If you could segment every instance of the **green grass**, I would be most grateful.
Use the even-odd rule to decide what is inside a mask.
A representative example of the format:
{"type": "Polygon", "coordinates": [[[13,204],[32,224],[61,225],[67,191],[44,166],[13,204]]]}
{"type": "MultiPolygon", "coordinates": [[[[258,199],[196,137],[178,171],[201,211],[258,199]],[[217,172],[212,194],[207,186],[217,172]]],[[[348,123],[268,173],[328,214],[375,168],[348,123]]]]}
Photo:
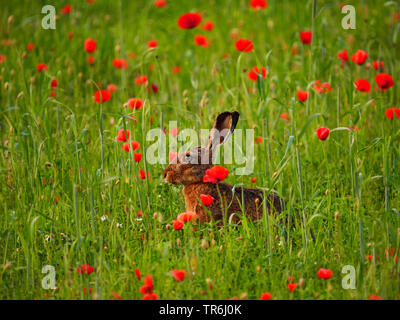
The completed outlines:
{"type": "Polygon", "coordinates": [[[143,282],[136,279],[134,268],[153,277],[155,291],[160,299],[225,299],[235,297],[258,300],[262,292],[270,292],[274,299],[367,299],[371,293],[386,299],[399,299],[400,265],[394,258],[400,254],[400,155],[400,120],[385,119],[385,108],[399,107],[399,21],[394,20],[393,13],[400,11],[400,2],[355,1],[357,30],[342,30],[339,1],[317,1],[316,16],[312,17],[314,1],[270,1],[267,10],[253,12],[246,1],[168,1],[166,8],[156,8],[151,1],[96,1],[92,6],[83,1],[53,1],[58,11],[69,2],[73,7],[70,16],[59,15],[55,30],[41,29],[41,8],[47,1],[23,1],[3,3],[0,15],[1,54],[8,58],[0,64],[0,181],[0,298],[8,299],[111,299],[114,291],[124,299],[142,299],[139,289],[143,282]],[[124,126],[124,116],[134,113],[138,123],[126,122],[133,139],[141,143],[140,153],[150,145],[145,139],[148,129],[168,126],[168,121],[176,119],[178,128],[210,128],[217,113],[226,110],[238,110],[241,116],[238,129],[254,128],[256,136],[262,136],[265,141],[255,146],[255,170],[251,176],[236,176],[232,171],[240,165],[229,165],[228,183],[276,190],[288,203],[288,212],[295,216],[296,229],[287,228],[272,217],[257,222],[219,228],[215,223],[200,225],[195,232],[188,223],[180,232],[170,228],[172,222],[185,208],[181,187],[167,184],[162,178],[163,164],[134,163],[132,153],[125,153],[115,139],[118,130],[124,126]],[[361,48],[369,53],[368,63],[383,59],[386,72],[393,76],[396,85],[384,93],[374,90],[376,70],[354,64],[350,59],[342,70],[336,54],[344,48],[351,54],[361,48]],[[181,30],[175,24],[180,15],[190,11],[202,11],[204,20],[212,20],[216,26],[210,33],[201,29],[181,30]],[[91,101],[99,83],[105,88],[111,82],[119,87],[110,100],[100,105],[91,101]],[[44,290],[41,285],[43,265],[53,265],[56,270],[57,290],[44,290]],[[254,51],[242,54],[236,51],[231,34],[233,29],[254,42],[254,51]],[[342,289],[342,267],[350,264],[356,269],[356,290],[342,289]],[[267,67],[268,75],[264,82],[254,83],[247,78],[247,71],[256,65],[267,67]],[[134,78],[145,73],[159,88],[159,93],[149,95],[145,87],[134,85],[134,78]],[[332,128],[354,126],[360,131],[333,131],[325,142],[315,136],[316,128],[326,126],[332,128]],[[89,37],[97,41],[94,66],[89,66],[82,42],[89,37]],[[131,96],[146,99],[145,108],[130,113],[123,105],[131,96]],[[357,92],[353,87],[353,80],[367,78],[373,87],[370,93],[357,92]],[[312,46],[304,46],[299,40],[298,31],[312,28],[314,32],[312,46]],[[311,88],[314,80],[330,83],[333,91],[320,95],[311,88]],[[204,34],[212,42],[208,49],[193,44],[195,34],[204,34]],[[189,276],[178,284],[170,274],[171,269],[186,269],[189,276]],[[125,57],[129,63],[128,69],[116,70],[111,63],[114,57],[125,57]],[[315,276],[319,268],[331,268],[334,274],[327,282],[315,276]],[[75,269],[86,262],[95,268],[91,275],[79,275],[75,269]],[[310,99],[304,104],[298,101],[296,91],[309,87],[310,99]],[[300,220],[304,214],[307,229],[312,228],[317,239],[313,243],[300,220]],[[287,289],[288,276],[301,285],[293,293],[287,289]],[[52,78],[59,80],[55,98],[49,99],[52,78]],[[158,49],[147,51],[146,42],[153,39],[158,40],[158,49]],[[37,73],[36,63],[47,63],[48,72],[37,73]],[[139,167],[149,173],[149,179],[138,180],[139,167]],[[281,112],[290,112],[290,122],[279,119],[281,112]],[[34,51],[25,53],[29,42],[36,44],[34,51]],[[181,66],[181,73],[173,75],[172,66],[181,66]],[[93,288],[93,295],[84,295],[83,288],[93,288]],[[291,55],[293,45],[298,46],[298,55],[291,55]],[[206,91],[207,103],[201,102],[206,91]],[[249,181],[257,176],[256,185],[249,181]],[[136,217],[142,209],[142,220],[136,217]]]}

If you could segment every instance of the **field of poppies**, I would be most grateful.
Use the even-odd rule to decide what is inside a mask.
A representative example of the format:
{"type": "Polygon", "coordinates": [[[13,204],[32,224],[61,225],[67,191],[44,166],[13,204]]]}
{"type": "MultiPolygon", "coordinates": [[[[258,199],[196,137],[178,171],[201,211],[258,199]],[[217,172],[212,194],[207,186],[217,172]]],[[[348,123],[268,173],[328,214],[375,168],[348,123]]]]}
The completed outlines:
{"type": "MultiPolygon", "coordinates": [[[[280,299],[400,299],[400,90],[400,1],[350,1],[351,8],[335,0],[276,1],[272,0],[204,0],[200,1],[154,0],[112,1],[98,0],[20,1],[3,2],[0,18],[0,299],[280,299]],[[206,177],[210,183],[227,182],[235,187],[246,186],[277,194],[286,201],[285,210],[278,216],[268,216],[265,204],[262,219],[255,221],[246,218],[246,210],[237,213],[243,220],[212,221],[201,224],[194,212],[187,212],[181,185],[168,184],[162,175],[165,168],[182,150],[184,129],[210,129],[217,115],[225,111],[237,111],[241,115],[231,140],[243,133],[243,144],[234,142],[234,150],[246,150],[245,161],[253,166],[250,173],[239,175],[236,170],[246,164],[223,162],[206,177]],[[165,161],[152,162],[148,153],[155,140],[147,138],[152,130],[162,134],[168,147],[165,161]],[[245,132],[254,135],[249,143],[245,142],[245,132]]],[[[217,199],[208,194],[202,194],[199,201],[205,210],[217,199]]]]}

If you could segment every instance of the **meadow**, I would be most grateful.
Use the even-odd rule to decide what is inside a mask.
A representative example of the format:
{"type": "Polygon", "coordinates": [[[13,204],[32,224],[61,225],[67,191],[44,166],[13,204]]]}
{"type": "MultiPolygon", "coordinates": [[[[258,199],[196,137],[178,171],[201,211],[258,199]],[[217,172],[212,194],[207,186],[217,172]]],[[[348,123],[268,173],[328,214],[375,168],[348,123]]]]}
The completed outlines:
{"type": "Polygon", "coordinates": [[[3,1],[0,19],[0,299],[296,299],[400,299],[400,147],[399,77],[400,73],[400,1],[350,1],[355,10],[356,29],[343,29],[342,1],[327,0],[281,1],[216,0],[174,1],[117,0],[3,1]],[[225,182],[274,192],[287,201],[286,210],[278,217],[265,215],[258,221],[242,220],[241,224],[212,222],[201,224],[191,221],[178,228],[173,222],[186,209],[181,187],[167,183],[163,177],[164,163],[148,163],[145,153],[153,142],[145,138],[150,129],[162,128],[168,142],[186,128],[209,129],[218,113],[237,110],[241,115],[236,129],[253,129],[254,142],[233,148],[254,148],[254,168],[249,175],[237,175],[234,170],[244,164],[221,164],[230,171],[225,182]],[[42,7],[51,4],[56,10],[55,29],[44,29],[42,7]],[[293,218],[294,226],[283,225],[280,218],[289,215],[293,218]]]}

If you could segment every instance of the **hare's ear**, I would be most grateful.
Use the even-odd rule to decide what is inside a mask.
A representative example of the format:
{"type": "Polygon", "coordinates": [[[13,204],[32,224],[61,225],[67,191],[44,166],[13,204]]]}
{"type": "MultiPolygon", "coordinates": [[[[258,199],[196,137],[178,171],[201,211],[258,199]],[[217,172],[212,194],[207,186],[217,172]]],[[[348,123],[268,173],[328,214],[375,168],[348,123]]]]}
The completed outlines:
{"type": "Polygon", "coordinates": [[[236,111],[232,112],[224,112],[218,115],[211,129],[209,137],[208,145],[208,149],[213,151],[217,146],[226,142],[235,129],[239,118],[239,113],[236,111]]]}

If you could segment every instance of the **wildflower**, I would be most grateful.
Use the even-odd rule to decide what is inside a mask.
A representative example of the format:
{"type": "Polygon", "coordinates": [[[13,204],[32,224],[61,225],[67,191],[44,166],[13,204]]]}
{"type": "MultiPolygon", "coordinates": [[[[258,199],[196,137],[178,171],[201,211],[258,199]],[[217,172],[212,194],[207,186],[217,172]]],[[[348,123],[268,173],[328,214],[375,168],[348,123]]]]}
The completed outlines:
{"type": "Polygon", "coordinates": [[[158,42],[155,40],[151,40],[147,42],[147,47],[150,48],[156,48],[158,46],[158,42]]]}
{"type": "Polygon", "coordinates": [[[206,37],[203,35],[196,35],[194,39],[194,43],[197,45],[202,46],[200,47],[207,48],[209,46],[209,42],[208,42],[206,37]]]}
{"type": "Polygon", "coordinates": [[[140,153],[134,153],[134,161],[138,163],[139,162],[140,162],[142,158],[142,154],[140,153]]]}
{"type": "Polygon", "coordinates": [[[203,205],[207,207],[209,207],[213,202],[215,200],[211,195],[207,194],[200,194],[200,199],[203,205]]]}
{"type": "Polygon", "coordinates": [[[35,47],[36,46],[32,43],[29,43],[27,46],[27,50],[29,51],[33,51],[35,47]]]}
{"type": "MultiPolygon", "coordinates": [[[[256,82],[260,74],[259,70],[257,66],[254,66],[248,73],[248,78],[251,80],[256,82]]],[[[266,68],[262,67],[261,68],[261,75],[264,80],[266,77],[266,72],[267,74],[266,68]]]]}
{"type": "Polygon", "coordinates": [[[201,20],[201,15],[198,13],[187,13],[183,15],[178,19],[178,26],[182,29],[191,29],[196,27],[200,24],[201,20]]]}
{"type": "Polygon", "coordinates": [[[252,8],[256,10],[261,10],[267,8],[268,4],[269,3],[265,0],[251,0],[250,3],[249,3],[252,8]]]}
{"type": "Polygon", "coordinates": [[[208,183],[206,182],[215,183],[222,181],[226,178],[229,173],[229,170],[221,166],[217,165],[218,166],[215,166],[210,169],[206,170],[205,175],[203,178],[203,182],[208,183]]]}
{"type": "Polygon", "coordinates": [[[127,141],[128,138],[129,140],[130,132],[131,131],[122,129],[118,131],[117,138],[116,136],[117,141],[123,142],[127,141]]]}
{"type": "Polygon", "coordinates": [[[113,61],[113,66],[118,69],[124,69],[128,67],[128,63],[127,60],[126,60],[122,58],[114,58],[113,61]]]}
{"type": "Polygon", "coordinates": [[[359,79],[354,82],[354,85],[357,90],[363,92],[369,92],[371,87],[369,81],[365,79],[359,79]]]}
{"type": "Polygon", "coordinates": [[[182,269],[183,270],[173,269],[171,272],[172,276],[174,277],[177,282],[179,282],[183,281],[186,275],[186,270],[182,269]]]}
{"type": "Polygon", "coordinates": [[[202,29],[206,31],[212,31],[214,27],[214,23],[210,21],[205,21],[207,22],[204,22],[202,29]]]}
{"type": "Polygon", "coordinates": [[[89,38],[84,41],[84,48],[86,52],[90,53],[95,51],[96,50],[97,42],[94,40],[89,38]]]}
{"type": "Polygon", "coordinates": [[[342,67],[345,61],[346,63],[348,60],[348,53],[346,49],[344,49],[337,54],[337,58],[339,58],[342,62],[342,67]]]}
{"type": "Polygon", "coordinates": [[[368,55],[365,51],[361,50],[358,50],[357,52],[353,54],[351,58],[353,62],[359,65],[365,64],[364,63],[368,57],[368,55]]]}
{"type": "Polygon", "coordinates": [[[300,34],[300,40],[301,40],[303,44],[310,44],[312,40],[312,32],[310,31],[301,31],[300,34]]]}
{"type": "Polygon", "coordinates": [[[117,293],[113,291],[112,294],[117,300],[120,300],[121,298],[122,297],[117,294],[117,293]]]}
{"type": "Polygon", "coordinates": [[[327,128],[325,127],[321,127],[316,130],[316,134],[319,139],[323,141],[327,139],[330,133],[330,130],[327,128]]]}
{"type": "Polygon", "coordinates": [[[60,9],[61,14],[66,15],[70,14],[72,7],[70,4],[65,5],[61,10],[60,9]]]}
{"type": "Polygon", "coordinates": [[[138,98],[134,97],[136,98],[132,98],[128,100],[128,104],[129,108],[138,110],[141,109],[144,103],[142,99],[138,98]]]}
{"type": "Polygon", "coordinates": [[[172,221],[173,227],[176,230],[181,230],[183,227],[183,223],[181,221],[177,220],[174,220],[172,221]]]}
{"type": "Polygon", "coordinates": [[[147,84],[148,80],[147,76],[145,75],[140,75],[142,76],[138,76],[135,80],[135,84],[138,85],[147,84]]]}
{"type": "Polygon", "coordinates": [[[383,300],[382,297],[379,296],[375,294],[372,294],[368,296],[368,300],[383,300]]]}
{"type": "Polygon", "coordinates": [[[96,103],[100,104],[100,103],[108,101],[111,97],[112,96],[110,92],[106,90],[99,90],[94,93],[94,98],[93,98],[96,103]]]}
{"type": "Polygon", "coordinates": [[[134,270],[137,278],[139,280],[141,280],[141,276],[140,272],[138,268],[134,268],[136,269],[134,270]]]}
{"type": "Polygon", "coordinates": [[[238,51],[245,52],[249,52],[253,50],[254,46],[252,41],[247,39],[241,38],[235,42],[235,46],[238,51]]]}
{"type": "Polygon", "coordinates": [[[44,69],[44,71],[48,71],[48,69],[47,65],[43,63],[39,63],[38,65],[37,63],[37,70],[38,72],[42,72],[44,69]]]}
{"type": "Polygon", "coordinates": [[[77,273],[80,274],[86,274],[90,275],[94,270],[94,268],[88,264],[82,264],[84,265],[80,265],[82,266],[77,268],[77,273]]]}
{"type": "Polygon", "coordinates": [[[372,63],[374,69],[376,70],[381,69],[383,69],[384,64],[383,61],[373,61],[373,65],[372,63]]]}
{"type": "Polygon", "coordinates": [[[309,97],[310,94],[308,93],[310,92],[299,90],[297,92],[298,99],[302,102],[305,102],[309,97]]]}
{"type": "Polygon", "coordinates": [[[319,80],[315,80],[317,81],[314,81],[314,85],[313,86],[315,90],[319,93],[325,93],[332,90],[328,82],[321,83],[319,80]]]}
{"type": "Polygon", "coordinates": [[[260,297],[260,300],[271,300],[272,298],[272,294],[268,292],[264,292],[266,293],[262,293],[260,297]]]}
{"type": "Polygon", "coordinates": [[[154,3],[155,6],[159,8],[162,8],[166,6],[167,2],[167,0],[156,0],[154,3]]]}
{"type": "Polygon", "coordinates": [[[181,223],[185,223],[196,219],[197,217],[196,213],[192,212],[185,212],[178,215],[177,220],[183,222],[181,223]]]}
{"type": "Polygon", "coordinates": [[[375,79],[378,86],[382,91],[385,91],[394,85],[393,77],[388,74],[384,73],[381,73],[376,75],[375,79]]]}
{"type": "Polygon", "coordinates": [[[317,276],[322,279],[326,280],[331,278],[333,274],[332,270],[330,269],[328,269],[320,268],[317,273],[317,276]]]}
{"type": "Polygon", "coordinates": [[[292,292],[296,289],[298,285],[296,284],[298,283],[289,283],[288,286],[289,291],[292,292]]]}

